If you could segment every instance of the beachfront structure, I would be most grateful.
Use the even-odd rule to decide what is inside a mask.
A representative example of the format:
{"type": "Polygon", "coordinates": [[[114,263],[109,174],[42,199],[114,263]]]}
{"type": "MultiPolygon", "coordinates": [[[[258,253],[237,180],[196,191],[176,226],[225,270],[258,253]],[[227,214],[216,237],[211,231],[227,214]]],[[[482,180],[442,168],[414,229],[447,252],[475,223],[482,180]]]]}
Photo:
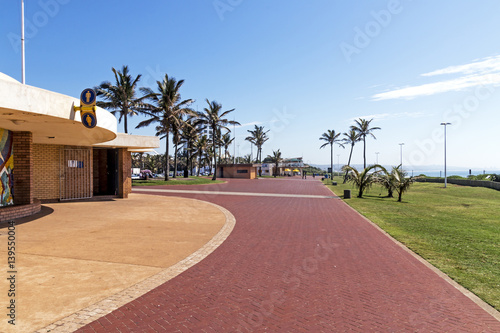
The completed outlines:
{"type": "Polygon", "coordinates": [[[93,129],[83,126],[80,114],[74,107],[80,105],[79,99],[20,83],[7,75],[0,72],[0,222],[37,213],[41,208],[41,203],[89,198],[102,195],[126,198],[131,191],[131,152],[146,152],[159,147],[159,137],[130,135],[117,132],[117,119],[109,112],[97,106],[96,111],[97,124],[93,129]]]}
{"type": "Polygon", "coordinates": [[[217,167],[217,176],[221,178],[232,178],[251,179],[255,179],[259,175],[258,172],[262,165],[254,163],[248,164],[219,164],[217,167]]]}
{"type": "MultiPolygon", "coordinates": [[[[289,175],[291,176],[296,175],[301,175],[304,168],[308,166],[304,165],[302,157],[297,157],[295,158],[288,158],[283,160],[278,166],[278,170],[277,175],[289,175]]],[[[262,175],[273,176],[274,174],[274,168],[276,167],[274,163],[262,163],[262,175]]]]}

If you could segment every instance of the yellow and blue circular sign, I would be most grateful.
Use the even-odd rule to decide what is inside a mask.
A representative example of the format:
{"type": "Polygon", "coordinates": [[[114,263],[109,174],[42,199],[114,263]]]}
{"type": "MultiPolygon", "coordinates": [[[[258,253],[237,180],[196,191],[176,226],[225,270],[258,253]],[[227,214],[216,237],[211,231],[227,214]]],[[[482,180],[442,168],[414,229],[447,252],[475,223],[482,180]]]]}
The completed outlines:
{"type": "Polygon", "coordinates": [[[95,114],[92,112],[82,112],[81,119],[81,121],[84,126],[88,128],[92,128],[96,127],[97,121],[95,114]]]}
{"type": "Polygon", "coordinates": [[[82,104],[85,105],[95,105],[96,103],[96,93],[93,89],[89,88],[82,90],[82,92],[80,98],[82,104]]]}

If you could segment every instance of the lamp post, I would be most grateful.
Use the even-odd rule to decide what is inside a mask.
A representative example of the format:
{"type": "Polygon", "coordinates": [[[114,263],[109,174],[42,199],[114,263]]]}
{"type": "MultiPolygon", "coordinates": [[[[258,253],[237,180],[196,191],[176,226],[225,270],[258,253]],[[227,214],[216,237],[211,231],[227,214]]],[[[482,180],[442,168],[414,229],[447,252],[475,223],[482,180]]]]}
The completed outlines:
{"type": "Polygon", "coordinates": [[[340,173],[340,154],[337,154],[337,166],[340,173]]]}
{"type": "Polygon", "coordinates": [[[403,147],[404,143],[399,143],[400,147],[400,162],[401,168],[402,170],[403,160],[403,147]]]}
{"type": "Polygon", "coordinates": [[[447,172],[446,155],[446,129],[447,125],[451,125],[451,123],[447,122],[442,122],[444,123],[439,124],[444,126],[444,174],[445,178],[444,185],[445,189],[447,186],[447,172]]]}
{"type": "Polygon", "coordinates": [[[22,84],[25,84],[25,38],[24,19],[24,0],[22,0],[21,3],[21,39],[22,67],[22,84]]]}
{"type": "Polygon", "coordinates": [[[379,160],[378,157],[380,153],[381,152],[375,152],[376,156],[376,164],[379,164],[379,160]]]}

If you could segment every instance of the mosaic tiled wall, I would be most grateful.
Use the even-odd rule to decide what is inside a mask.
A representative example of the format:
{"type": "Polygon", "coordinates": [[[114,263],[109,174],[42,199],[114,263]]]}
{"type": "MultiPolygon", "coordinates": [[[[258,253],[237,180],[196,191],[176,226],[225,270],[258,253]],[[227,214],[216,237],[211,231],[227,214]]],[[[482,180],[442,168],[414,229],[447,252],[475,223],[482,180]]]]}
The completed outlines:
{"type": "Polygon", "coordinates": [[[0,128],[0,207],[14,204],[13,203],[13,169],[14,165],[13,146],[13,132],[0,128]]]}

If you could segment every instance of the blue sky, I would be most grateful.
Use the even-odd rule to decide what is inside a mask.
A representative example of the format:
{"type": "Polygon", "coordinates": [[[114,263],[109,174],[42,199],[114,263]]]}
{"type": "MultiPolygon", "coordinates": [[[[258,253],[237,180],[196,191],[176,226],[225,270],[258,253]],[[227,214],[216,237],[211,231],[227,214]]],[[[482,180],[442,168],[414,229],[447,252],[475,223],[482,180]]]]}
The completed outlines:
{"type": "MultiPolygon", "coordinates": [[[[367,143],[367,163],[374,163],[379,152],[379,162],[386,165],[400,164],[400,143],[404,143],[403,162],[406,168],[418,170],[422,165],[439,165],[443,163],[442,121],[453,123],[448,129],[448,164],[478,170],[500,170],[500,155],[495,153],[500,134],[487,124],[496,125],[500,106],[500,2],[496,1],[335,1],[331,0],[303,1],[280,0],[138,1],[26,0],[26,84],[78,97],[82,89],[112,78],[111,67],[119,68],[127,64],[134,75],[143,74],[141,85],[153,87],[165,73],[185,81],[181,97],[195,99],[194,107],[203,110],[206,98],[220,102],[225,109],[236,109],[232,114],[243,126],[236,129],[237,150],[241,156],[250,152],[250,146],[244,139],[255,123],[270,130],[271,139],[262,147],[264,156],[279,148],[286,157],[303,156],[306,163],[329,164],[329,149],[320,149],[319,136],[328,129],[345,133],[356,118],[374,119],[372,125],[382,127],[367,143]]],[[[0,71],[21,81],[20,46],[20,1],[0,1],[0,71]]],[[[335,162],[346,163],[349,150],[335,147],[335,162]]],[[[129,125],[129,133],[153,136],[154,128],[138,130],[129,125]]],[[[353,163],[362,163],[362,145],[358,144],[354,149],[353,163]]],[[[143,119],[137,117],[130,120],[133,126],[143,119]]]]}

